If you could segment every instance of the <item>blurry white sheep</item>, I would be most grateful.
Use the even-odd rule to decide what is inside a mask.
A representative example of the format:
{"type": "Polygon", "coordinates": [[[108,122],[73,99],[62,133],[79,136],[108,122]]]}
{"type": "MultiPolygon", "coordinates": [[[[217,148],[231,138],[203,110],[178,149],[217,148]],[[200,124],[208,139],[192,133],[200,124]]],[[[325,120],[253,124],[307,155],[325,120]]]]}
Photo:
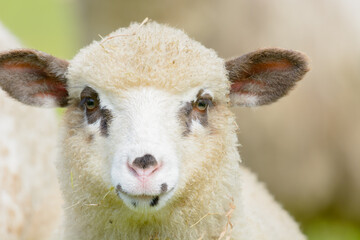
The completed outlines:
{"type": "MultiPolygon", "coordinates": [[[[56,115],[53,109],[40,109],[24,105],[9,97],[5,92],[0,89],[0,240],[16,240],[14,239],[34,240],[49,239],[56,226],[59,219],[60,205],[59,189],[54,168],[57,125],[56,115]]],[[[0,51],[22,47],[15,37],[0,23],[0,51]]]]}

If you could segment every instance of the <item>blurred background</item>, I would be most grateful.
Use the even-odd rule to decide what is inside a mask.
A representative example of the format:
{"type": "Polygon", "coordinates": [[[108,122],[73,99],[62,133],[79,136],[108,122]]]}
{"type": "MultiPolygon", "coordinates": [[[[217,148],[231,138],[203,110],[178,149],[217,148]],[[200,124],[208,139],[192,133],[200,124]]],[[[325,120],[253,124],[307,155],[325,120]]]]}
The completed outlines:
{"type": "Polygon", "coordinates": [[[71,59],[81,47],[120,27],[125,27],[134,21],[141,22],[146,17],[184,30],[192,37],[207,47],[215,49],[222,58],[228,58],[240,55],[263,47],[278,47],[298,50],[307,54],[310,59],[311,70],[290,95],[272,105],[253,109],[235,108],[239,129],[240,150],[243,162],[257,174],[260,180],[264,182],[280,203],[295,217],[310,240],[351,240],[360,239],[360,13],[360,1],[354,0],[202,0],[195,1],[189,0],[178,1],[162,0],[145,1],[135,0],[15,0],[9,1],[1,0],[0,5],[0,19],[26,46],[50,53],[62,58],[71,59]]]}

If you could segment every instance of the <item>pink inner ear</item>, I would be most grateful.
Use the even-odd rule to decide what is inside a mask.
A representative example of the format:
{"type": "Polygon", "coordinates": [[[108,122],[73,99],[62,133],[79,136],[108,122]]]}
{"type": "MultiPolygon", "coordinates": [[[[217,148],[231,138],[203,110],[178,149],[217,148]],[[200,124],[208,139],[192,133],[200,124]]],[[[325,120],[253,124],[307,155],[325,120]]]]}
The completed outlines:
{"type": "Polygon", "coordinates": [[[51,90],[67,91],[64,83],[60,81],[50,77],[46,77],[48,78],[44,78],[34,81],[28,83],[28,86],[43,86],[48,88],[51,90]]]}
{"type": "Polygon", "coordinates": [[[238,81],[231,84],[231,88],[230,90],[231,92],[235,92],[247,94],[248,92],[243,90],[244,86],[251,84],[258,85],[256,86],[262,87],[266,85],[264,82],[257,81],[253,79],[249,78],[243,78],[238,81]]]}
{"type": "Polygon", "coordinates": [[[282,71],[287,70],[293,67],[293,64],[287,60],[277,60],[279,61],[267,62],[254,64],[250,69],[250,75],[257,74],[268,71],[282,71]]]}
{"type": "Polygon", "coordinates": [[[287,60],[279,60],[277,61],[266,62],[260,63],[254,63],[251,67],[251,68],[246,71],[242,77],[242,78],[238,79],[231,84],[231,92],[233,93],[238,92],[236,93],[248,94],[246,93],[248,92],[244,91],[245,86],[253,85],[254,87],[256,86],[260,88],[264,88],[266,84],[266,82],[256,80],[251,76],[255,76],[262,73],[275,71],[279,71],[279,72],[288,70],[293,67],[293,64],[287,60]]]}
{"type": "Polygon", "coordinates": [[[34,64],[29,63],[25,63],[9,62],[5,62],[2,66],[2,68],[9,70],[26,70],[26,71],[39,69],[39,67],[32,65],[34,64]]]}
{"type": "MultiPolygon", "coordinates": [[[[32,98],[33,97],[41,101],[42,101],[45,99],[51,99],[54,101],[53,104],[50,105],[46,104],[49,106],[65,106],[67,102],[68,93],[66,89],[60,83],[56,89],[52,87],[43,91],[35,92],[37,93],[32,94],[32,98]]],[[[43,104],[45,103],[43,102],[42,102],[43,104]]]]}
{"type": "Polygon", "coordinates": [[[30,86],[36,86],[36,85],[43,88],[45,90],[34,94],[35,97],[46,98],[54,98],[58,100],[59,101],[61,101],[61,99],[65,99],[68,95],[68,93],[65,84],[61,82],[50,77],[50,78],[39,79],[28,84],[30,86]]]}
{"type": "Polygon", "coordinates": [[[3,63],[2,68],[13,72],[17,72],[20,74],[30,74],[37,77],[38,79],[26,82],[23,84],[33,89],[38,89],[38,92],[32,94],[33,97],[43,99],[47,98],[52,99],[56,102],[63,102],[67,98],[68,94],[65,84],[49,74],[45,72],[38,66],[34,64],[25,62],[20,63],[16,62],[3,63]]]}
{"type": "Polygon", "coordinates": [[[65,107],[68,103],[68,95],[66,83],[67,81],[65,75],[69,63],[65,60],[59,59],[45,53],[29,49],[22,49],[20,50],[14,50],[0,54],[0,85],[14,98],[23,103],[34,106],[59,107],[65,107]]]}
{"type": "Polygon", "coordinates": [[[20,74],[29,73],[35,75],[44,75],[43,71],[41,67],[33,64],[31,63],[26,63],[10,62],[8,63],[4,63],[2,66],[2,68],[8,71],[22,73],[20,74]]]}

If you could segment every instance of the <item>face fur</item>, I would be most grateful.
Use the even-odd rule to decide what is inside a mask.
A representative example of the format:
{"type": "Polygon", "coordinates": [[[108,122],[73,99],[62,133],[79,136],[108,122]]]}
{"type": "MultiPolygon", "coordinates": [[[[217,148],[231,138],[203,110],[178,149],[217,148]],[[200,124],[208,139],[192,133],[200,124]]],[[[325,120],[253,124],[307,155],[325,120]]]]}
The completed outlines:
{"type": "MultiPolygon", "coordinates": [[[[227,104],[229,87],[223,60],[217,57],[216,53],[192,41],[179,30],[159,28],[157,34],[148,34],[150,29],[138,34],[138,38],[130,39],[119,37],[106,42],[101,46],[97,42],[82,50],[70,63],[67,75],[69,94],[69,98],[78,104],[83,116],[82,123],[76,125],[84,126],[84,136],[89,136],[91,149],[95,149],[100,159],[91,161],[101,161],[105,168],[103,172],[103,182],[109,186],[115,188],[119,201],[123,201],[129,208],[138,211],[152,211],[160,209],[181,189],[185,186],[187,181],[184,176],[196,168],[196,161],[199,165],[205,160],[199,152],[189,150],[200,144],[190,138],[195,135],[206,137],[213,124],[209,119],[214,107],[227,104]],[[191,161],[193,165],[190,170],[186,165],[191,161]],[[150,47],[147,42],[151,41],[154,45],[150,47]],[[190,153],[194,159],[187,159],[190,153]],[[98,57],[89,59],[90,55],[98,57]]],[[[122,30],[113,34],[121,34],[122,30]]]]}
{"type": "Polygon", "coordinates": [[[107,95],[102,93],[101,89],[85,86],[78,97],[79,108],[82,112],[84,131],[86,135],[90,136],[88,145],[103,153],[102,160],[108,167],[107,175],[111,176],[110,180],[118,196],[129,208],[140,211],[160,209],[175,193],[179,184],[179,177],[182,167],[182,156],[181,151],[188,142],[188,136],[196,134],[206,134],[210,124],[208,116],[216,104],[211,91],[205,88],[192,89],[186,93],[174,95],[162,90],[150,87],[142,87],[130,89],[122,92],[111,98],[107,95]]]}

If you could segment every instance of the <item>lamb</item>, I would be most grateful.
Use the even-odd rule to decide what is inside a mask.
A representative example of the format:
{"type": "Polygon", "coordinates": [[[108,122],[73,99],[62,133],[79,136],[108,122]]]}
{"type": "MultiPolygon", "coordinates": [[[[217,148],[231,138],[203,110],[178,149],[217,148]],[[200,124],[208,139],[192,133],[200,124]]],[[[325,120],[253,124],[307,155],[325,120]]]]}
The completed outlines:
{"type": "Polygon", "coordinates": [[[5,52],[0,55],[0,86],[14,98],[25,104],[43,107],[58,106],[67,108],[63,121],[60,156],[57,162],[59,180],[65,203],[61,239],[277,239],[305,239],[294,220],[280,207],[254,175],[240,164],[234,114],[229,109],[230,105],[257,106],[271,103],[285,95],[308,70],[307,58],[300,52],[273,48],[259,50],[225,62],[212,50],[191,39],[182,31],[154,22],[144,24],[133,24],[126,28],[119,29],[100,41],[96,41],[83,49],[69,62],[36,50],[26,49],[5,52]]]}
{"type": "MultiPolygon", "coordinates": [[[[49,239],[58,224],[61,211],[61,201],[59,187],[57,182],[53,160],[55,160],[56,155],[57,121],[55,113],[53,109],[39,109],[23,105],[8,96],[7,93],[0,89],[0,240],[31,239],[49,239]],[[48,201],[47,198],[54,198],[54,201],[48,201]]],[[[0,22],[0,50],[5,50],[22,47],[19,42],[0,22]]]]}

